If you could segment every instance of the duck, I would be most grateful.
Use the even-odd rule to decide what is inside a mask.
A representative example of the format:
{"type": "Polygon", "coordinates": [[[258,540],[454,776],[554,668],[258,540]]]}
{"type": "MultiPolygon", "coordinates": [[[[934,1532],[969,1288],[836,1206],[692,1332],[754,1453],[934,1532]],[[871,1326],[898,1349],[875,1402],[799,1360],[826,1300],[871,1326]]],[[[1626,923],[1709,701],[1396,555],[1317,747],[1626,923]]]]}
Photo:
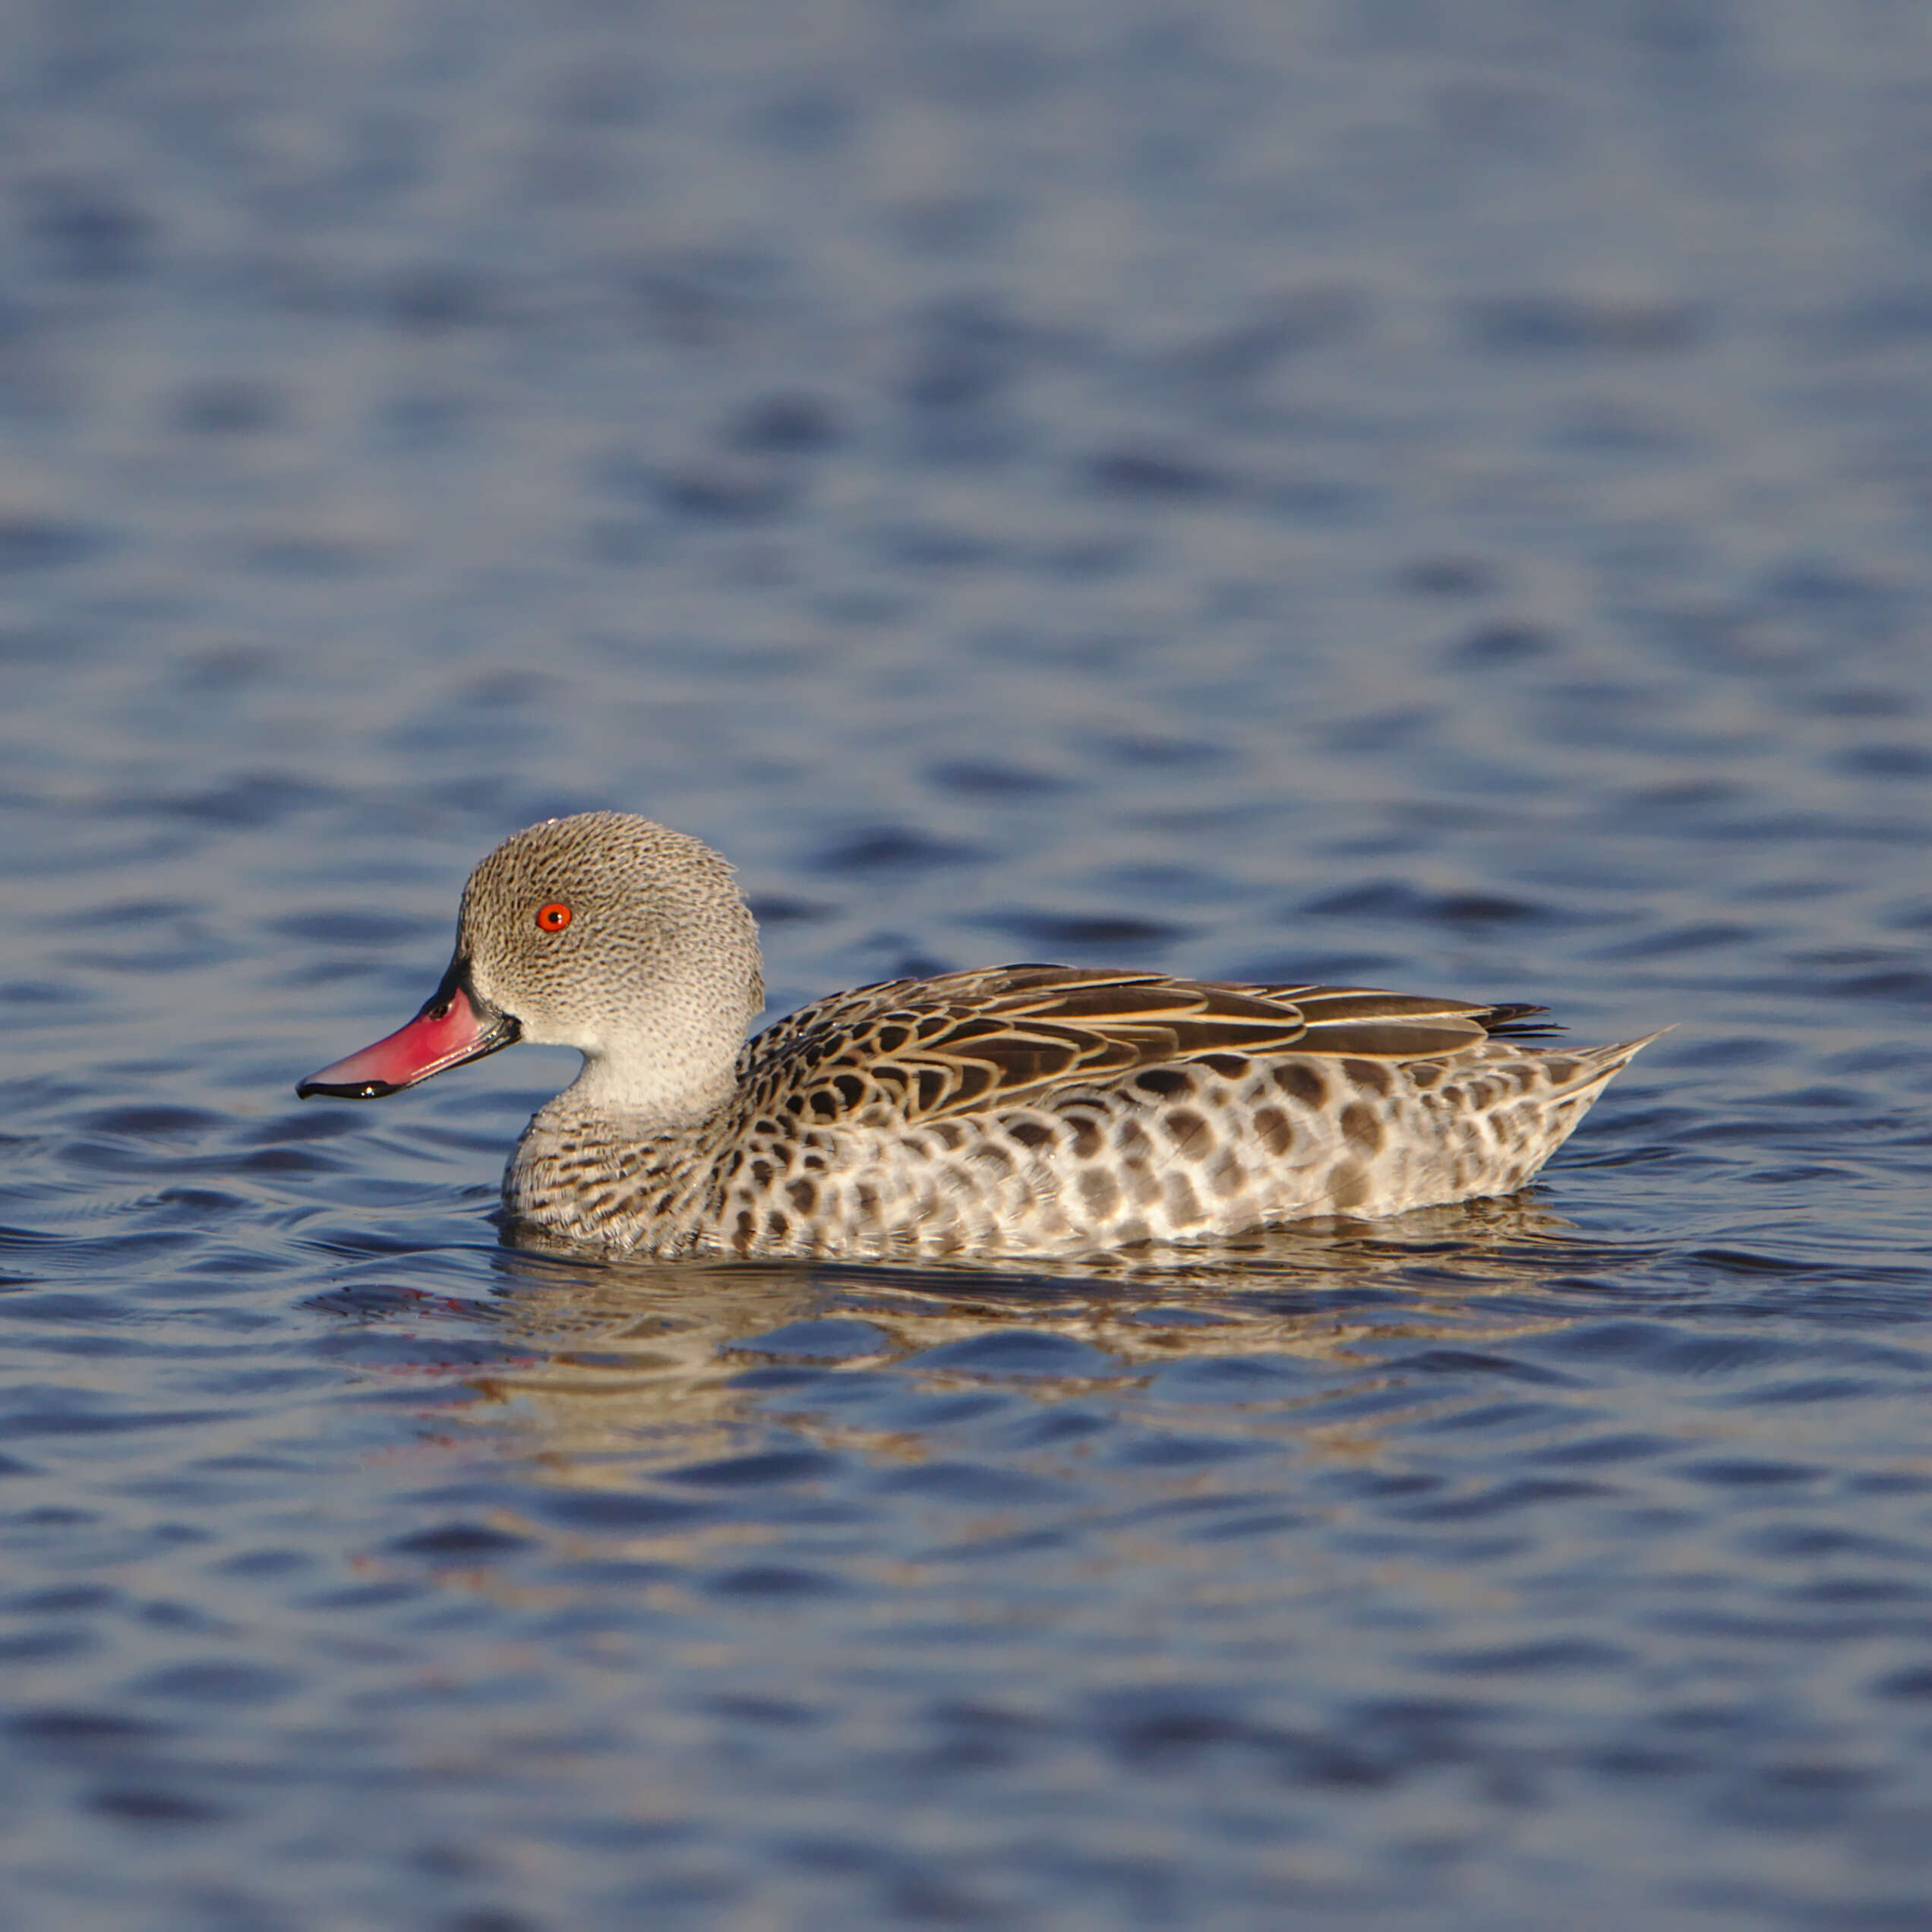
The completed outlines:
{"type": "Polygon", "coordinates": [[[523,1040],[577,1048],[581,1073],[532,1117],[509,1158],[502,1185],[506,1230],[642,1258],[900,1259],[1066,1255],[1214,1242],[1307,1220],[1380,1218],[1523,1189],[1619,1071],[1656,1035],[1598,1047],[1548,1043],[1548,1009],[1336,986],[1204,981],[1158,973],[1021,963],[883,982],[815,1000],[751,1037],[766,1001],[757,926],[730,864],[700,840],[632,813],[595,810],[546,820],[509,837],[475,868],[462,894],[454,953],[437,990],[408,1024],[300,1081],[298,1097],[381,1098],[523,1040]]]}

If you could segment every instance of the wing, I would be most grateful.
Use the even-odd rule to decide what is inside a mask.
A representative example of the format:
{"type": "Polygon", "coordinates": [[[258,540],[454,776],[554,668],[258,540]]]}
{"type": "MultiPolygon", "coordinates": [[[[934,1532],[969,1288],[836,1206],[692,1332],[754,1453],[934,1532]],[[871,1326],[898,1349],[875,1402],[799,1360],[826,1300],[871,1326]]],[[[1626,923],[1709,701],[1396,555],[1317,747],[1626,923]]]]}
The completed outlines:
{"type": "Polygon", "coordinates": [[[1155,974],[1023,964],[877,985],[814,1003],[769,1028],[747,1046],[740,1073],[759,1111],[790,1110],[804,1122],[854,1116],[876,1104],[901,1119],[927,1119],[1026,1100],[1056,1086],[1112,1080],[1146,1067],[1296,1053],[1398,1060],[1443,1056],[1479,1043],[1509,1009],[1460,1001],[1327,986],[1266,986],[1192,981],[1155,974]]]}

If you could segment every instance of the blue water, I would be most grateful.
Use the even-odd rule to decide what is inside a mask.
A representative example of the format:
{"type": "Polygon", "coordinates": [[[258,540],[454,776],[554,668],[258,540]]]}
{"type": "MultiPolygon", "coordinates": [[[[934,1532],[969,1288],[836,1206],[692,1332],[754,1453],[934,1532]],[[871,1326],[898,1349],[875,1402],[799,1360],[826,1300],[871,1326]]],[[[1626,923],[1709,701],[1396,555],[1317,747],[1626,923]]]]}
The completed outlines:
{"type": "Polygon", "coordinates": [[[4,5],[0,247],[0,1926],[197,1932],[870,1927],[1917,1928],[1932,1908],[1932,14],[1908,5],[4,5]],[[526,1048],[377,1106],[295,1102],[295,1079],[401,1021],[434,988],[468,868],[507,832],[550,812],[637,810],[706,838],[737,862],[762,917],[774,1014],[844,984],[1011,958],[1326,979],[1552,1005],[1583,1042],[1668,1026],[1526,1196],[1101,1268],[630,1267],[504,1248],[491,1217],[504,1153],[573,1056],[526,1048]]]}

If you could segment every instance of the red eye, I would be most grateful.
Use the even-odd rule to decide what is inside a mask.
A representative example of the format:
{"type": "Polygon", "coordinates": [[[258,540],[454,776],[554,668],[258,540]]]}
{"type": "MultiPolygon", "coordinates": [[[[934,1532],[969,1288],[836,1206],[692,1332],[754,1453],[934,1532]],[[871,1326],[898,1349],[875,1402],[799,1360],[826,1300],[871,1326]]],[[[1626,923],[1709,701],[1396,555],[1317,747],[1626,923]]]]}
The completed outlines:
{"type": "Polygon", "coordinates": [[[573,916],[572,908],[564,902],[556,901],[545,904],[535,914],[535,922],[541,930],[551,933],[561,932],[570,923],[573,916]]]}

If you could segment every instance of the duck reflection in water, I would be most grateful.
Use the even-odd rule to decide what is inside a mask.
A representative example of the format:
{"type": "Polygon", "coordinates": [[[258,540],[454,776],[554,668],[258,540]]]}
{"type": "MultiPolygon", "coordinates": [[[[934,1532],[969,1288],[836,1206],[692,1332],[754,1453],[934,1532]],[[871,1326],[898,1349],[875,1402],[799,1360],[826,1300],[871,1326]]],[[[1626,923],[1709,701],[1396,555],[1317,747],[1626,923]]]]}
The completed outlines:
{"type": "Polygon", "coordinates": [[[1573,1224],[1520,1198],[1419,1211],[1393,1230],[1343,1221],[1261,1233],[1208,1252],[1034,1262],[1005,1271],[842,1264],[672,1262],[588,1256],[576,1244],[522,1236],[498,1252],[499,1294],[469,1310],[490,1323],[505,1346],[505,1363],[463,1379],[485,1401],[456,1412],[539,1458],[549,1479],[608,1488],[669,1466],[744,1453],[779,1417],[800,1435],[901,1461],[925,1452],[903,1427],[876,1430],[819,1400],[847,1378],[892,1377],[901,1387],[1022,1390],[1042,1403],[1135,1387],[1167,1365],[1293,1359],[1328,1371],[1284,1404],[1258,1382],[1252,1401],[1212,1403],[1215,1425],[1278,1440],[1320,1433],[1309,1397],[1385,1374],[1389,1355],[1435,1342],[1469,1350],[1550,1331],[1582,1317],[1552,1304],[1548,1284],[1632,1259],[1576,1236],[1573,1224]]]}

